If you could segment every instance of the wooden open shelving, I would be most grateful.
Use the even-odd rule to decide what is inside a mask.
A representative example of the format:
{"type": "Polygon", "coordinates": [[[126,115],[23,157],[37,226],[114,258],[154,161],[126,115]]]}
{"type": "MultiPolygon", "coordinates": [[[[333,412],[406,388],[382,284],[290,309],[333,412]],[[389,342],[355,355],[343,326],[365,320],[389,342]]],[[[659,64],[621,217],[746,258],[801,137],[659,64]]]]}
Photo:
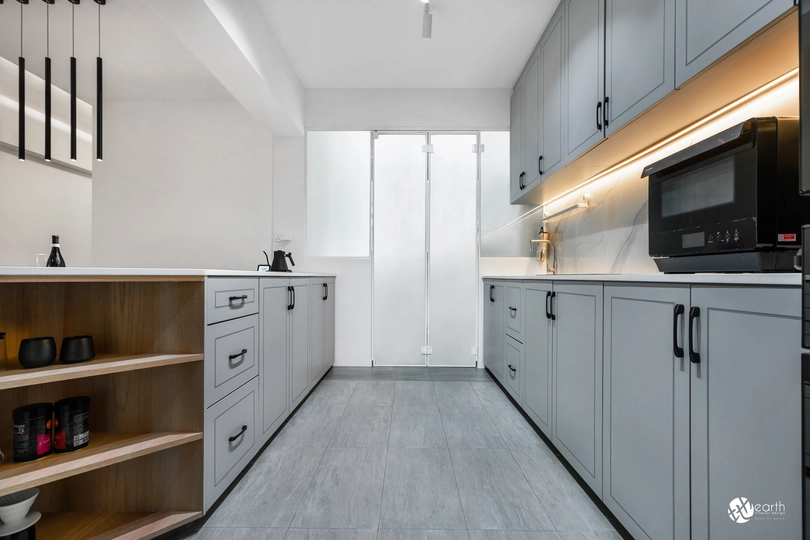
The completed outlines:
{"type": "MultiPolygon", "coordinates": [[[[4,371],[0,371],[0,390],[9,389],[103,375],[202,361],[203,354],[154,354],[150,355],[100,355],[91,361],[77,364],[62,364],[56,363],[46,367],[35,369],[16,369],[4,371]]],[[[11,358],[8,363],[19,366],[16,358],[11,358]]]]}
{"type": "Polygon", "coordinates": [[[90,438],[91,444],[84,449],[72,453],[53,454],[35,461],[16,463],[11,462],[0,464],[0,496],[6,495],[66,478],[163,450],[202,439],[203,433],[91,433],[90,438]]]}
{"type": "Polygon", "coordinates": [[[93,335],[98,357],[82,364],[56,364],[38,369],[23,369],[13,357],[0,367],[0,446],[7,456],[0,466],[0,496],[38,486],[41,492],[32,509],[44,514],[36,528],[39,537],[51,540],[152,539],[203,516],[203,476],[205,281],[202,277],[152,276],[29,276],[0,279],[0,331],[6,332],[7,350],[14,356],[23,338],[52,335],[58,345],[65,336],[93,335]],[[90,442],[87,448],[71,453],[54,454],[32,462],[12,462],[12,409],[32,403],[50,402],[76,395],[90,396],[90,442]]]}
{"type": "Polygon", "coordinates": [[[115,539],[122,540],[149,539],[202,517],[202,512],[158,512],[152,513],[118,512],[89,513],[79,512],[67,512],[63,513],[45,513],[37,525],[38,535],[44,539],[57,538],[64,540],[102,540],[115,539]]]}

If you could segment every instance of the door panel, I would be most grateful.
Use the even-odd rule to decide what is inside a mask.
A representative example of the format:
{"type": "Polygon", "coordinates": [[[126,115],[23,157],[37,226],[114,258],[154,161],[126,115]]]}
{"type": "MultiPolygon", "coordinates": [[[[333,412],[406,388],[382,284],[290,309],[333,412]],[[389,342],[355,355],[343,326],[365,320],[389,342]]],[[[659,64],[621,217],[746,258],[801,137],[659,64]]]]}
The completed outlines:
{"type": "Polygon", "coordinates": [[[425,357],[421,355],[421,346],[425,344],[426,336],[426,154],[421,150],[428,140],[425,134],[382,135],[375,141],[373,287],[373,357],[375,365],[425,365],[425,357]]]}
{"type": "Polygon", "coordinates": [[[563,38],[564,26],[563,18],[564,6],[561,6],[552,18],[542,39],[541,52],[542,56],[541,75],[541,111],[540,115],[541,125],[541,147],[543,171],[543,176],[547,177],[557,171],[565,164],[563,147],[564,135],[563,118],[564,102],[563,90],[564,76],[564,42],[563,38]]]}
{"type": "Polygon", "coordinates": [[[540,100],[540,59],[539,55],[533,58],[524,82],[524,148],[523,152],[524,156],[526,176],[524,178],[524,184],[528,190],[540,179],[541,164],[540,159],[540,100]]]}
{"type": "Polygon", "coordinates": [[[264,436],[269,436],[286,416],[289,404],[288,379],[288,307],[290,299],[288,289],[289,280],[266,279],[262,278],[260,282],[262,307],[261,314],[261,330],[262,334],[261,347],[260,371],[262,423],[264,436]]]}
{"type": "Polygon", "coordinates": [[[606,133],[610,135],[623,125],[637,116],[674,90],[675,86],[674,54],[675,40],[675,0],[606,0],[606,68],[605,77],[606,95],[609,99],[608,113],[609,121],[606,133]]]}
{"type": "Polygon", "coordinates": [[[492,361],[490,367],[499,379],[503,381],[504,372],[505,368],[504,363],[504,354],[506,323],[506,286],[502,283],[496,283],[492,295],[495,302],[491,303],[492,323],[492,361]]]}
{"type": "Polygon", "coordinates": [[[324,348],[325,344],[324,333],[324,307],[325,301],[323,300],[325,280],[313,279],[310,282],[312,289],[310,309],[310,327],[309,372],[310,380],[314,383],[318,378],[322,372],[324,367],[324,348]]]}
{"type": "Polygon", "coordinates": [[[309,331],[308,327],[309,321],[308,317],[309,309],[309,284],[296,283],[292,280],[291,285],[294,289],[294,307],[291,311],[291,337],[292,401],[291,408],[294,409],[306,395],[310,383],[309,374],[309,331]]]}
{"type": "Polygon", "coordinates": [[[602,140],[604,126],[602,120],[603,112],[597,119],[597,107],[604,99],[604,0],[566,0],[565,32],[566,122],[566,163],[569,163],[602,140]]]}
{"type": "Polygon", "coordinates": [[[524,88],[521,80],[515,88],[514,92],[511,99],[510,118],[510,187],[511,201],[515,200],[521,196],[523,192],[520,188],[521,182],[525,176],[524,155],[524,88]]]}
{"type": "Polygon", "coordinates": [[[700,362],[691,366],[691,424],[692,538],[696,540],[722,539],[802,538],[802,385],[800,336],[801,290],[795,289],[692,287],[692,305],[700,308],[700,317],[695,324],[700,362]],[[730,502],[743,496],[753,504],[781,502],[784,506],[785,515],[756,516],[744,525],[729,519],[730,502]]]}
{"type": "Polygon", "coordinates": [[[552,371],[551,350],[552,324],[546,313],[546,299],[552,288],[552,283],[533,283],[525,285],[525,352],[523,373],[524,383],[524,409],[546,435],[551,436],[551,397],[552,371]]]}
{"type": "Polygon", "coordinates": [[[335,360],[335,310],[336,282],[334,278],[327,281],[327,299],[324,304],[324,355],[323,359],[324,363],[323,368],[325,370],[329,368],[335,360]]]}
{"type": "Polygon", "coordinates": [[[600,496],[602,492],[602,346],[603,288],[601,284],[571,284],[554,282],[553,312],[555,316],[553,337],[553,435],[552,440],[555,445],[593,490],[600,496]]]}
{"type": "Polygon", "coordinates": [[[689,385],[690,369],[688,357],[675,357],[675,344],[683,348],[690,295],[689,287],[614,286],[605,285],[604,349],[604,474],[603,501],[635,538],[687,540],[689,536],[689,385]],[[676,323],[677,342],[673,343],[673,323],[676,323]],[[683,306],[676,318],[675,305],[683,306]]]}

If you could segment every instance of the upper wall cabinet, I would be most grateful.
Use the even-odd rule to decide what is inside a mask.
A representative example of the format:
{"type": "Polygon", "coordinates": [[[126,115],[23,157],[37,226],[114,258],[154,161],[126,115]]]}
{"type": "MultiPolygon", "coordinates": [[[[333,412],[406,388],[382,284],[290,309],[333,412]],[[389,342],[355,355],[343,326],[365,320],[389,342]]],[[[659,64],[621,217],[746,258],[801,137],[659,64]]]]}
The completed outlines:
{"type": "Polygon", "coordinates": [[[541,64],[540,69],[540,151],[541,179],[550,176],[564,166],[563,147],[564,130],[563,125],[563,96],[564,62],[563,55],[564,9],[561,5],[550,21],[541,40],[540,51],[541,64]]]}
{"type": "Polygon", "coordinates": [[[565,142],[566,164],[571,162],[603,139],[604,127],[604,33],[605,23],[604,0],[565,0],[566,8],[564,20],[565,30],[564,40],[565,86],[566,103],[564,108],[566,132],[565,142]]]}
{"type": "Polygon", "coordinates": [[[606,0],[605,102],[606,114],[605,127],[608,136],[657,102],[675,89],[674,51],[675,47],[675,0],[606,0]]]}
{"type": "Polygon", "coordinates": [[[524,157],[524,125],[525,121],[524,110],[524,90],[523,83],[521,80],[516,87],[511,98],[510,133],[510,194],[512,202],[521,195],[524,189],[525,185],[522,180],[525,178],[524,157]]]}
{"type": "Polygon", "coordinates": [[[730,51],[769,23],[783,14],[795,4],[792,0],[676,0],[676,83],[679,87],[692,77],[730,51]]]}
{"type": "Polygon", "coordinates": [[[525,120],[524,131],[524,169],[526,174],[523,180],[524,189],[529,189],[540,180],[542,171],[540,133],[540,102],[541,98],[540,81],[540,56],[535,56],[530,62],[530,67],[523,82],[524,94],[524,116],[525,120]]]}

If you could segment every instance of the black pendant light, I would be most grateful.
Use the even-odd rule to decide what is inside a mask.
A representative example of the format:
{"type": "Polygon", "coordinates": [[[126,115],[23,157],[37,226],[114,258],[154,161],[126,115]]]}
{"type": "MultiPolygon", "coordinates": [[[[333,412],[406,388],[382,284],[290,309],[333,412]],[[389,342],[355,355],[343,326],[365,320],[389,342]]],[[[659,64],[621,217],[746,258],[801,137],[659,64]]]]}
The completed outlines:
{"type": "Polygon", "coordinates": [[[18,96],[18,116],[19,120],[18,143],[18,159],[24,162],[26,158],[25,139],[25,60],[23,52],[23,13],[24,5],[28,5],[28,0],[18,0],[21,6],[20,19],[21,23],[20,42],[20,54],[18,68],[19,77],[18,96]]]}
{"type": "Polygon", "coordinates": [[[46,162],[50,162],[52,157],[51,154],[51,134],[52,114],[51,91],[52,80],[51,77],[51,59],[49,55],[49,6],[54,4],[55,0],[43,0],[46,4],[46,46],[45,69],[45,133],[44,158],[46,162]]]}
{"type": "Polygon", "coordinates": [[[96,83],[97,83],[96,106],[96,133],[95,138],[97,147],[96,156],[97,161],[103,161],[103,110],[102,93],[103,85],[101,49],[101,6],[106,5],[106,0],[94,0],[98,5],[98,30],[99,44],[98,49],[96,83]]]}
{"type": "Polygon", "coordinates": [[[71,123],[70,130],[70,161],[77,161],[77,107],[76,84],[76,69],[75,46],[75,6],[80,4],[80,0],[69,0],[72,4],[72,55],[70,59],[70,119],[71,123]]]}

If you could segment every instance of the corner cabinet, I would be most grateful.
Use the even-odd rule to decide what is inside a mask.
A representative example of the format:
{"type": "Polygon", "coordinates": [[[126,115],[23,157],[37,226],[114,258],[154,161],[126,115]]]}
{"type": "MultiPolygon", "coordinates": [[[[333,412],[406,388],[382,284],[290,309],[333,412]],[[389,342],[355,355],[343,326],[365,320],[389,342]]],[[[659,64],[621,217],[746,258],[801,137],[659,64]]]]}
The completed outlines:
{"type": "Polygon", "coordinates": [[[747,0],[743,2],[736,0],[676,0],[676,83],[678,87],[755,34],[774,20],[779,18],[794,6],[794,0],[747,0]]]}

